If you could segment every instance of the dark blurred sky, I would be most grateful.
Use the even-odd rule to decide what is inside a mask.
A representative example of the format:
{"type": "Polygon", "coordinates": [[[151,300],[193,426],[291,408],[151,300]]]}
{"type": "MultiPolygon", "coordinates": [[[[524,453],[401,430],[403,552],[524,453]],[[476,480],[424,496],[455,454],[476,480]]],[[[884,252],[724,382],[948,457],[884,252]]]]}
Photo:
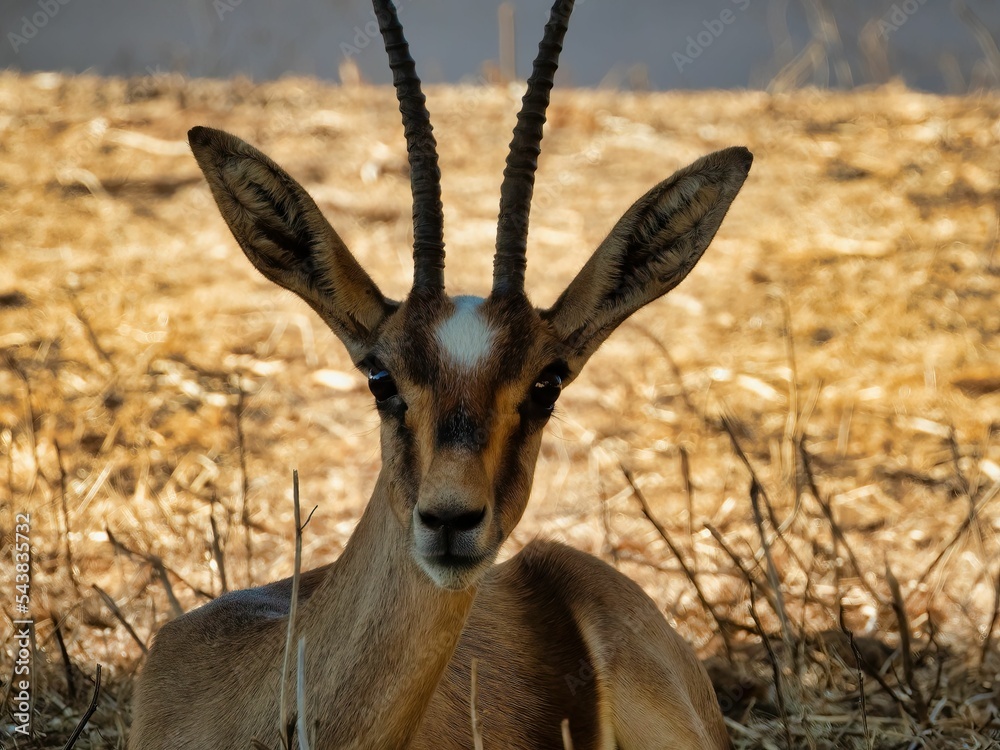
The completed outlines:
{"type": "MultiPolygon", "coordinates": [[[[995,41],[1000,35],[1000,0],[904,0],[578,0],[563,58],[562,84],[671,88],[763,87],[783,68],[785,83],[846,86],[879,81],[896,74],[913,87],[942,92],[997,85],[1000,60],[995,41]],[[962,7],[968,8],[982,23],[960,17],[962,7]]],[[[227,77],[241,72],[259,81],[293,73],[338,80],[338,67],[345,54],[353,56],[367,80],[386,83],[390,78],[379,38],[372,39],[364,28],[374,17],[366,0],[0,0],[0,67],[128,75],[175,71],[197,76],[227,77]]],[[[486,62],[499,58],[497,0],[399,0],[397,4],[422,76],[430,82],[476,79],[486,62]]],[[[518,74],[528,70],[548,12],[549,0],[514,0],[518,74]]]]}

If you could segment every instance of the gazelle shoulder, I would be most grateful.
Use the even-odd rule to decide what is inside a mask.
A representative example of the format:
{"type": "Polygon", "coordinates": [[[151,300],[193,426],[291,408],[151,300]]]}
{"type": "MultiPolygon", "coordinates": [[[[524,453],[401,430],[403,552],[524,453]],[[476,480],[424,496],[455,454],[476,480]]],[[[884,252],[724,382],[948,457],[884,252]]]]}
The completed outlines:
{"type": "MultiPolygon", "coordinates": [[[[239,639],[249,630],[257,629],[268,623],[279,622],[288,615],[292,588],[292,578],[288,577],[262,586],[225,593],[203,606],[188,612],[166,623],[156,635],[155,648],[162,650],[175,645],[180,648],[189,650],[199,643],[230,639],[239,639]]],[[[299,589],[300,604],[311,596],[322,580],[326,571],[325,567],[301,574],[299,589]]]]}
{"type": "MultiPolygon", "coordinates": [[[[646,616],[660,613],[655,604],[637,583],[608,563],[593,555],[555,541],[535,540],[528,544],[521,552],[506,563],[510,568],[504,576],[517,580],[520,584],[535,587],[549,586],[564,592],[564,598],[581,611],[578,615],[597,616],[611,604],[620,614],[624,610],[636,610],[646,616]]],[[[621,617],[616,613],[615,620],[621,617]]]]}

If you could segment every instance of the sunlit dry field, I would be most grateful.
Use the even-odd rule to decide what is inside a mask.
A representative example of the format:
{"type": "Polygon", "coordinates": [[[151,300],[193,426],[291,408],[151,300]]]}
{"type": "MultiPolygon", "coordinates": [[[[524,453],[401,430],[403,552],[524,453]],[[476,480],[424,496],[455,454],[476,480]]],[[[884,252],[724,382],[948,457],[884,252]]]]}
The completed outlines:
{"type": "MultiPolygon", "coordinates": [[[[1000,97],[939,98],[890,87],[860,92],[634,94],[556,90],[544,143],[529,242],[528,288],[536,304],[551,304],[630,202],[673,170],[714,149],[745,143],[757,157],[750,176],[709,252],[683,285],[624,324],[567,391],[543,445],[530,509],[505,549],[509,555],[535,537],[555,538],[604,558],[638,580],[710,665],[738,747],[974,748],[1000,743],[1000,542],[1000,252],[996,251],[1000,187],[1000,97]],[[645,515],[629,476],[647,500],[661,533],[645,515]]],[[[335,559],[352,530],[378,473],[377,418],[367,387],[342,348],[303,302],[267,282],[246,261],[220,217],[184,141],[187,128],[202,123],[232,131],[266,151],[304,184],[384,292],[399,297],[410,287],[410,203],[402,130],[392,89],[291,80],[261,85],[157,77],[132,81],[4,73],[0,75],[0,530],[4,658],[0,686],[8,694],[13,653],[15,513],[31,513],[31,614],[35,621],[34,738],[16,747],[60,747],[90,702],[96,665],[105,669],[98,709],[75,747],[123,747],[135,674],[159,625],[219,593],[290,575],[293,565],[291,471],[298,468],[305,509],[317,506],[304,538],[305,568],[335,559]]],[[[483,294],[489,289],[499,181],[520,88],[446,87],[427,92],[441,151],[450,292],[483,294]]],[[[13,729],[6,708],[0,734],[13,729]]]]}

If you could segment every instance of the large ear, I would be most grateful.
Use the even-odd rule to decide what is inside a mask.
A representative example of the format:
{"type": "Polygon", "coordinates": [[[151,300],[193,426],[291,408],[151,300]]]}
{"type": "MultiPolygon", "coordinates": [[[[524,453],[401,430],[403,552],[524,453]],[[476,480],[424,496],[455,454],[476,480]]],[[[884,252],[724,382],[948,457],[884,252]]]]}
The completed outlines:
{"type": "Polygon", "coordinates": [[[316,311],[344,343],[356,363],[369,347],[372,332],[398,304],[387,299],[357,262],[308,194],[294,179],[264,154],[233,135],[206,127],[195,127],[188,132],[190,147],[207,180],[219,209],[237,241],[253,265],[269,279],[300,296],[316,311]]]}
{"type": "Polygon", "coordinates": [[[669,291],[682,281],[701,257],[715,235],[730,205],[746,179],[753,157],[746,148],[733,147],[703,157],[651,189],[626,212],[584,267],[552,307],[540,313],[568,348],[570,377],[575,377],[586,361],[614,329],[635,311],[669,291]]]}

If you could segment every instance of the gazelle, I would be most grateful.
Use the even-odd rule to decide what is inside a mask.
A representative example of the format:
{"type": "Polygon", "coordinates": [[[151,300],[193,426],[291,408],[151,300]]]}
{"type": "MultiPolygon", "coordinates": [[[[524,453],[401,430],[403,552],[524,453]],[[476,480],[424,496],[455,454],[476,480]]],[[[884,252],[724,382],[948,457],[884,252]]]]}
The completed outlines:
{"type": "MultiPolygon", "coordinates": [[[[543,429],[560,394],[606,337],[633,312],[677,286],[703,254],[747,176],[753,156],[744,148],[731,148],[704,157],[651,189],[628,210],[555,304],[545,310],[531,306],[524,290],[528,217],[543,122],[572,0],[555,0],[517,121],[502,184],[492,290],[486,299],[445,295],[442,209],[436,147],[418,77],[391,1],[374,0],[401,108],[411,167],[414,233],[414,283],[403,303],[385,298],[299,184],[266,156],[232,135],[198,126],[189,132],[191,146],[224,218],[250,261],[268,278],[302,297],[342,340],[357,367],[366,375],[381,418],[382,468],[367,508],[340,559],[303,575],[295,637],[305,637],[306,720],[312,748],[472,748],[468,694],[471,659],[478,658],[480,727],[488,747],[562,748],[560,723],[567,718],[575,748],[725,748],[730,746],[713,689],[696,656],[637,585],[598,559],[554,543],[535,542],[502,565],[493,562],[526,507],[543,429]]],[[[130,747],[134,750],[277,746],[279,685],[293,676],[281,673],[291,587],[288,580],[225,596],[166,625],[155,640],[137,690],[130,747]]]]}

